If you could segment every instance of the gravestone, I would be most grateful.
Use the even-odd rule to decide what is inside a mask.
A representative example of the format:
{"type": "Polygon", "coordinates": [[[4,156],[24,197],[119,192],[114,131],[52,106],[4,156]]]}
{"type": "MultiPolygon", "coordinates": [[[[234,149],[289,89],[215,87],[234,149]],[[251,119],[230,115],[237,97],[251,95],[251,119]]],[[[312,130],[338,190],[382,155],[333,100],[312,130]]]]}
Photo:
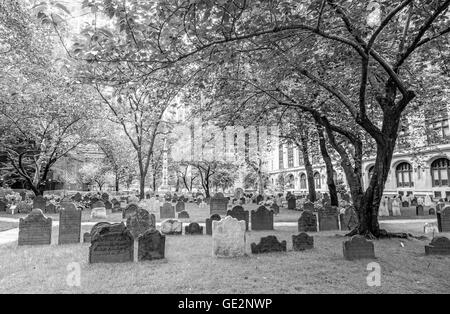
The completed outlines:
{"type": "Polygon", "coordinates": [[[418,205],[418,201],[416,197],[414,197],[411,201],[410,206],[415,207],[418,205]]]}
{"type": "Polygon", "coordinates": [[[419,216],[423,216],[424,214],[424,209],[422,205],[417,205],[416,208],[416,215],[419,216]]]}
{"type": "Polygon", "coordinates": [[[273,203],[270,207],[270,208],[274,213],[275,214],[279,214],[280,210],[279,206],[275,203],[273,203]]]}
{"type": "Polygon", "coordinates": [[[229,201],[228,199],[224,197],[222,193],[217,193],[214,197],[210,199],[210,204],[209,202],[210,208],[210,212],[211,216],[213,214],[226,215],[228,203],[229,201]]]}
{"type": "Polygon", "coordinates": [[[245,221],[240,221],[230,216],[226,216],[225,218],[219,221],[213,221],[212,224],[213,252],[213,256],[222,257],[237,257],[245,255],[246,242],[246,238],[245,234],[246,232],[245,221]]]}
{"type": "Polygon", "coordinates": [[[151,260],[164,259],[165,255],[165,236],[155,229],[151,229],[153,230],[148,230],[138,238],[138,261],[151,260]]]}
{"type": "Polygon", "coordinates": [[[373,242],[367,240],[364,236],[357,235],[348,240],[343,243],[343,252],[344,258],[348,260],[365,259],[375,259],[374,245],[373,242]]]}
{"type": "Polygon", "coordinates": [[[160,206],[160,219],[174,219],[175,217],[175,210],[171,203],[167,202],[165,202],[161,208],[160,206]]]}
{"type": "Polygon", "coordinates": [[[189,213],[186,211],[182,211],[178,213],[178,219],[189,219],[190,217],[189,218],[189,213]]]}
{"type": "Polygon", "coordinates": [[[264,199],[264,197],[262,195],[258,195],[256,198],[256,203],[259,205],[264,199]]]}
{"type": "Polygon", "coordinates": [[[305,202],[303,206],[303,210],[306,211],[314,211],[315,207],[314,209],[314,204],[310,201],[309,200],[305,202]]]}
{"type": "Polygon", "coordinates": [[[301,215],[298,221],[298,231],[301,232],[317,232],[317,217],[315,213],[311,211],[304,211],[301,215]]]}
{"type": "Polygon", "coordinates": [[[135,239],[137,239],[140,235],[144,234],[147,230],[156,229],[156,220],[154,215],[149,213],[147,210],[138,207],[136,211],[128,216],[126,223],[127,228],[128,228],[135,239]]]}
{"type": "Polygon", "coordinates": [[[189,225],[185,227],[185,234],[196,235],[202,235],[203,233],[203,227],[199,225],[200,224],[193,222],[195,223],[190,223],[189,225]]]}
{"type": "Polygon", "coordinates": [[[438,222],[440,222],[440,232],[450,232],[450,207],[446,207],[441,211],[440,216],[439,218],[438,216],[438,222]]]}
{"type": "Polygon", "coordinates": [[[246,229],[248,232],[249,220],[249,212],[245,210],[244,209],[242,206],[236,206],[229,210],[227,212],[227,216],[230,216],[237,219],[237,220],[241,220],[245,221],[246,229]]]}
{"type": "Polygon", "coordinates": [[[35,197],[33,201],[33,209],[37,209],[36,208],[43,210],[41,211],[45,211],[46,207],[46,201],[44,197],[40,195],[39,195],[35,197]]]}
{"type": "Polygon", "coordinates": [[[135,214],[139,207],[136,203],[130,203],[132,204],[128,204],[125,208],[123,208],[122,214],[122,218],[124,219],[128,219],[128,217],[134,214],[135,214]]]}
{"type": "Polygon", "coordinates": [[[343,231],[352,230],[357,227],[358,223],[358,218],[353,206],[347,206],[345,209],[344,213],[339,215],[340,221],[341,230],[343,231]]]}
{"type": "Polygon", "coordinates": [[[134,255],[134,239],[130,231],[123,223],[112,224],[108,223],[99,223],[92,228],[91,233],[91,245],[89,249],[89,263],[115,263],[132,262],[134,255]]]}
{"type": "Polygon", "coordinates": [[[0,199],[0,212],[5,212],[6,210],[6,206],[7,206],[6,202],[0,199]]]}
{"type": "Polygon", "coordinates": [[[176,212],[180,212],[185,211],[185,203],[182,201],[178,201],[176,204],[176,212]]]}
{"type": "Polygon", "coordinates": [[[91,241],[91,236],[90,232],[87,232],[83,234],[83,243],[90,243],[91,241]]]}
{"type": "Polygon", "coordinates": [[[435,215],[436,213],[435,209],[434,208],[430,208],[428,213],[430,214],[428,215],[435,215]]]}
{"type": "Polygon", "coordinates": [[[293,247],[294,251],[302,251],[310,249],[313,249],[314,245],[314,238],[306,233],[302,232],[301,234],[295,235],[292,236],[293,247]]]}
{"type": "Polygon", "coordinates": [[[45,212],[48,213],[57,213],[57,209],[56,205],[51,202],[49,202],[47,206],[46,204],[45,212]]]}
{"type": "Polygon", "coordinates": [[[101,201],[96,201],[96,202],[92,204],[91,217],[92,218],[102,219],[106,219],[107,217],[106,209],[104,203],[101,201]]]}
{"type": "Polygon", "coordinates": [[[295,210],[296,208],[296,199],[294,197],[290,197],[288,200],[288,209],[291,210],[295,210]]]}
{"type": "Polygon", "coordinates": [[[112,213],[117,213],[122,211],[121,206],[122,205],[118,202],[114,203],[113,202],[112,213]]]}
{"type": "Polygon", "coordinates": [[[273,217],[273,211],[267,209],[263,206],[261,206],[255,211],[251,210],[251,229],[254,230],[273,230],[274,228],[273,217]]]}
{"type": "Polygon", "coordinates": [[[336,207],[332,206],[323,209],[318,212],[319,230],[320,231],[324,231],[339,230],[338,214],[337,209],[336,207]]]}
{"type": "Polygon", "coordinates": [[[59,231],[58,244],[69,244],[80,243],[81,229],[81,222],[82,212],[76,208],[75,204],[66,202],[60,204],[61,208],[59,215],[59,231]]]}
{"type": "Polygon", "coordinates": [[[18,246],[26,245],[51,245],[52,219],[44,216],[42,210],[35,208],[28,216],[24,218],[20,218],[19,223],[18,246]]]}
{"type": "Polygon", "coordinates": [[[82,201],[82,197],[81,193],[77,192],[72,198],[75,202],[80,202],[82,201]]]}
{"type": "Polygon", "coordinates": [[[109,201],[109,194],[107,193],[103,193],[101,196],[101,197],[103,201],[103,202],[107,203],[105,202],[109,201]]]}
{"type": "Polygon", "coordinates": [[[105,208],[108,210],[111,210],[113,205],[112,204],[110,201],[107,200],[103,203],[105,204],[105,208]]]}
{"type": "Polygon", "coordinates": [[[251,250],[252,254],[268,253],[273,252],[286,252],[287,250],[287,245],[286,241],[281,241],[280,243],[276,237],[277,236],[270,235],[266,237],[262,237],[259,244],[253,243],[251,245],[251,250]]]}
{"type": "Polygon", "coordinates": [[[425,246],[425,254],[428,255],[450,255],[450,239],[446,237],[440,236],[438,237],[434,237],[431,242],[430,244],[425,246]]]}
{"type": "Polygon", "coordinates": [[[215,219],[215,221],[220,221],[221,219],[220,215],[216,214],[214,214],[209,218],[207,218],[205,222],[206,228],[206,234],[208,235],[212,235],[212,223],[215,219]]]}
{"type": "Polygon", "coordinates": [[[182,222],[176,219],[165,219],[161,224],[161,231],[163,234],[170,235],[181,235],[182,233],[182,222]]]}

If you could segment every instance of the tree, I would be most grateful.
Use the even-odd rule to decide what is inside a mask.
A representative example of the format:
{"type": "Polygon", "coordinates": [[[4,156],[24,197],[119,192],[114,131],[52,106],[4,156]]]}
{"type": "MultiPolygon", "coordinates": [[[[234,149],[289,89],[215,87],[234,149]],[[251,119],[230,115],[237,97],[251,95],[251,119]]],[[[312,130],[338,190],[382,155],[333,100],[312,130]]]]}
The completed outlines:
{"type": "Polygon", "coordinates": [[[108,175],[110,170],[109,165],[105,164],[105,160],[101,160],[103,161],[99,161],[85,164],[82,168],[79,169],[78,173],[80,180],[82,183],[91,185],[96,184],[101,192],[103,187],[108,179],[108,175]]]}

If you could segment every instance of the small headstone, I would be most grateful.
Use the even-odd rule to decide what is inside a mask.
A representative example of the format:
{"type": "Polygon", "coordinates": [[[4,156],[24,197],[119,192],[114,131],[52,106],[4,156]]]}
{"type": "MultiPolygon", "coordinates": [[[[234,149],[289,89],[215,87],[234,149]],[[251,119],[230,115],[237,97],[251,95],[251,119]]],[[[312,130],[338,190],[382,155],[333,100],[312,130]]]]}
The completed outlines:
{"type": "Polygon", "coordinates": [[[270,207],[270,208],[274,213],[274,214],[278,215],[280,211],[280,210],[279,206],[275,203],[273,203],[270,207]]]}
{"type": "Polygon", "coordinates": [[[46,201],[44,197],[40,195],[39,195],[35,197],[33,201],[33,209],[37,209],[36,208],[43,210],[41,211],[45,211],[46,207],[46,201]]]}
{"type": "Polygon", "coordinates": [[[450,207],[446,207],[441,211],[440,216],[439,218],[438,216],[438,222],[440,222],[440,232],[450,232],[450,207]]]}
{"type": "Polygon", "coordinates": [[[288,209],[291,210],[292,210],[296,209],[296,199],[294,197],[290,197],[288,200],[288,209]]]}
{"type": "Polygon", "coordinates": [[[274,228],[273,217],[273,211],[267,209],[263,206],[261,206],[255,211],[251,210],[251,229],[254,230],[273,230],[274,228]]]}
{"type": "Polygon", "coordinates": [[[108,210],[111,210],[113,205],[112,204],[110,201],[107,200],[103,203],[105,204],[105,208],[108,210]]]}
{"type": "Polygon", "coordinates": [[[438,224],[433,222],[431,223],[425,223],[424,226],[424,233],[427,234],[435,234],[439,232],[438,224]]]}
{"type": "Polygon", "coordinates": [[[52,219],[44,216],[42,210],[35,208],[26,218],[20,218],[19,223],[18,246],[26,245],[51,245],[52,219]]]}
{"type": "Polygon", "coordinates": [[[5,212],[6,210],[6,206],[7,206],[6,202],[0,199],[0,212],[5,212]]]}
{"type": "Polygon", "coordinates": [[[213,214],[226,215],[229,200],[228,199],[224,197],[222,193],[217,193],[214,197],[210,199],[210,212],[211,216],[213,214]]]}
{"type": "Polygon", "coordinates": [[[327,207],[323,210],[318,211],[319,231],[324,231],[339,230],[338,214],[337,209],[336,207],[327,207]]]}
{"type": "Polygon", "coordinates": [[[185,211],[185,203],[182,201],[178,201],[176,204],[176,212],[180,212],[185,211]]]}
{"type": "Polygon", "coordinates": [[[186,211],[182,211],[178,213],[178,219],[189,219],[190,217],[189,218],[189,213],[186,211]]]}
{"type": "Polygon", "coordinates": [[[152,230],[147,230],[144,234],[139,237],[138,242],[138,261],[164,259],[165,255],[165,236],[158,231],[154,229],[152,230]]]}
{"type": "Polygon", "coordinates": [[[193,222],[195,223],[190,223],[189,225],[185,227],[185,234],[196,235],[202,235],[203,233],[203,227],[199,225],[200,224],[193,222]]]}
{"type": "Polygon", "coordinates": [[[270,235],[269,236],[261,238],[260,242],[259,244],[253,243],[251,245],[251,250],[252,254],[268,253],[273,252],[286,252],[287,250],[287,245],[286,241],[279,242],[276,236],[270,235]]]}
{"type": "Polygon", "coordinates": [[[220,221],[221,219],[220,215],[216,214],[214,214],[209,218],[207,218],[205,222],[206,228],[206,234],[208,235],[212,235],[212,223],[215,219],[215,221],[220,221]]]}
{"type": "Polygon", "coordinates": [[[82,197],[81,193],[77,192],[72,198],[75,202],[80,202],[82,201],[82,197]]]}
{"type": "Polygon", "coordinates": [[[230,216],[237,219],[237,220],[241,220],[245,221],[246,226],[246,230],[248,231],[249,221],[249,212],[245,210],[244,209],[242,206],[236,206],[229,210],[227,212],[227,216],[230,216]]]}
{"type": "Polygon", "coordinates": [[[237,219],[227,216],[225,218],[219,221],[212,221],[213,252],[213,256],[222,257],[236,257],[245,255],[246,242],[246,238],[245,234],[246,232],[245,221],[238,221],[237,219]]]}
{"type": "Polygon", "coordinates": [[[165,219],[161,224],[161,231],[163,234],[170,235],[181,235],[182,233],[182,222],[176,219],[165,219]]]}
{"type": "Polygon", "coordinates": [[[81,222],[82,212],[76,208],[75,204],[65,202],[60,204],[62,209],[59,214],[59,231],[58,244],[69,244],[80,243],[81,229],[81,222]]]}
{"type": "Polygon", "coordinates": [[[301,215],[298,221],[298,231],[301,232],[317,232],[317,217],[315,213],[311,211],[304,211],[301,215]]]}
{"type": "Polygon", "coordinates": [[[424,209],[422,205],[417,205],[416,208],[416,215],[419,216],[423,216],[424,214],[424,209]]]}
{"type": "Polygon", "coordinates": [[[303,232],[297,235],[292,235],[293,247],[294,251],[303,251],[309,249],[313,249],[314,245],[314,238],[303,232]]]}
{"type": "Polygon", "coordinates": [[[109,194],[105,192],[105,193],[102,194],[101,197],[103,201],[103,202],[107,203],[105,202],[109,201],[109,194]]]}
{"type": "Polygon", "coordinates": [[[154,215],[149,213],[147,210],[138,207],[136,211],[128,216],[126,223],[127,228],[128,228],[135,239],[136,239],[147,231],[151,229],[156,229],[156,220],[154,215]]]}
{"type": "Polygon", "coordinates": [[[124,219],[128,219],[128,217],[134,214],[135,214],[139,207],[137,204],[133,203],[132,203],[123,208],[122,214],[122,218],[124,219]]]}
{"type": "Polygon", "coordinates": [[[83,243],[90,243],[91,241],[91,236],[90,232],[86,232],[85,234],[84,232],[83,239],[83,243]]]}
{"type": "Polygon", "coordinates": [[[115,263],[132,262],[134,255],[134,239],[131,233],[123,223],[114,224],[104,223],[99,223],[92,228],[91,233],[91,245],[89,249],[89,263],[115,263]]]}
{"type": "Polygon", "coordinates": [[[343,243],[343,250],[344,258],[348,260],[365,259],[375,259],[374,245],[372,242],[367,240],[364,236],[357,235],[348,240],[343,243]]]}
{"type": "Polygon", "coordinates": [[[450,239],[446,237],[440,236],[438,237],[434,237],[431,242],[430,244],[425,246],[425,254],[428,255],[450,255],[450,239]]]}
{"type": "Polygon", "coordinates": [[[174,219],[175,217],[175,210],[171,203],[167,202],[166,201],[160,209],[160,219],[174,219]]]}

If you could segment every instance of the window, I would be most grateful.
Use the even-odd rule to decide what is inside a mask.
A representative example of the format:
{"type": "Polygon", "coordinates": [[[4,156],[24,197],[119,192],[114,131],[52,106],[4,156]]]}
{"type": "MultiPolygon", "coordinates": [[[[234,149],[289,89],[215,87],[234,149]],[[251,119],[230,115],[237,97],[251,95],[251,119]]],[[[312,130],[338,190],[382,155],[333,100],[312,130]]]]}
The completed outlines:
{"type": "Polygon", "coordinates": [[[449,183],[449,177],[450,161],[446,158],[441,158],[434,161],[431,166],[431,172],[433,187],[450,186],[449,183]]]}
{"type": "Polygon", "coordinates": [[[399,164],[396,168],[397,187],[410,187],[414,186],[414,184],[412,178],[412,166],[408,163],[404,162],[399,164]]]}
{"type": "Polygon", "coordinates": [[[288,155],[288,168],[293,168],[294,166],[294,150],[292,142],[291,141],[288,145],[287,153],[288,155]]]}
{"type": "Polygon", "coordinates": [[[245,136],[245,161],[248,162],[249,162],[250,158],[249,159],[250,142],[250,138],[249,133],[246,133],[245,136]]]}
{"type": "Polygon", "coordinates": [[[283,169],[284,167],[284,159],[283,148],[283,144],[280,144],[279,147],[279,169],[283,169]]]}
{"type": "Polygon", "coordinates": [[[290,189],[294,189],[295,185],[294,187],[295,180],[294,175],[291,174],[287,176],[287,188],[290,189]]]}
{"type": "Polygon", "coordinates": [[[238,157],[238,136],[235,132],[234,137],[234,155],[236,161],[238,157]]]}
{"type": "Polygon", "coordinates": [[[424,114],[426,118],[425,122],[427,129],[427,139],[429,144],[436,144],[444,142],[450,138],[450,130],[449,125],[447,104],[437,99],[432,99],[433,106],[426,108],[424,114]]]}
{"type": "Polygon", "coordinates": [[[300,176],[300,189],[305,190],[307,189],[307,178],[305,174],[303,172],[300,176]]]}
{"type": "Polygon", "coordinates": [[[321,180],[320,173],[316,172],[314,175],[315,187],[317,189],[321,189],[321,180]]]}

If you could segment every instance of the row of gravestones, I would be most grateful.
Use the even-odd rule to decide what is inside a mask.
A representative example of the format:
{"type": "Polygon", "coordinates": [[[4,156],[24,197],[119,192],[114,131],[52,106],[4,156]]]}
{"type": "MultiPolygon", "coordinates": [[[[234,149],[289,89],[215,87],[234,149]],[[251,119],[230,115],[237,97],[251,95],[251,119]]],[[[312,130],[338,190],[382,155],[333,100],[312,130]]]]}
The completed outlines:
{"type": "Polygon", "coordinates": [[[303,211],[300,216],[298,220],[298,231],[303,232],[331,231],[334,230],[353,230],[357,226],[358,222],[357,216],[352,206],[347,206],[343,214],[338,214],[336,207],[330,207],[320,211],[317,214],[309,210],[303,211]]]}

